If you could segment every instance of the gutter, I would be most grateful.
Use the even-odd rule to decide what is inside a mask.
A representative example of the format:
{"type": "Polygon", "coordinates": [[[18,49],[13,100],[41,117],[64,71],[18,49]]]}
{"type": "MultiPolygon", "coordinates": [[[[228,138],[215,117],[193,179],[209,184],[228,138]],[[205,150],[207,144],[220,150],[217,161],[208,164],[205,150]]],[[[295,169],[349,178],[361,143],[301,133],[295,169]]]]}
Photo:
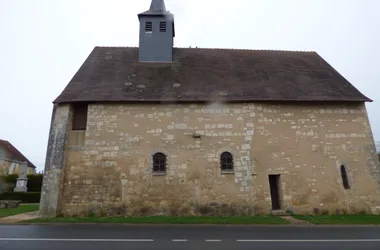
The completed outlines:
{"type": "MultiPolygon", "coordinates": [[[[16,163],[21,164],[25,163],[23,162],[18,161],[5,158],[0,157],[0,160],[3,160],[16,163]]],[[[30,167],[29,165],[28,167],[30,167]]]]}

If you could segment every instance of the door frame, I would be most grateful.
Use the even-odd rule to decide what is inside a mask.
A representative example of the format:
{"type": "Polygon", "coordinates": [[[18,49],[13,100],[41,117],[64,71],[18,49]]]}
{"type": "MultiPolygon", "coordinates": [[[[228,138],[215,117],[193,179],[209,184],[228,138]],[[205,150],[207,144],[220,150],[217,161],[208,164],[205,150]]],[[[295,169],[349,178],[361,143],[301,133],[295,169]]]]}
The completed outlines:
{"type": "Polygon", "coordinates": [[[282,194],[281,175],[279,174],[271,174],[269,175],[268,176],[268,180],[271,198],[271,203],[273,212],[274,211],[281,210],[283,206],[282,203],[282,194]]]}

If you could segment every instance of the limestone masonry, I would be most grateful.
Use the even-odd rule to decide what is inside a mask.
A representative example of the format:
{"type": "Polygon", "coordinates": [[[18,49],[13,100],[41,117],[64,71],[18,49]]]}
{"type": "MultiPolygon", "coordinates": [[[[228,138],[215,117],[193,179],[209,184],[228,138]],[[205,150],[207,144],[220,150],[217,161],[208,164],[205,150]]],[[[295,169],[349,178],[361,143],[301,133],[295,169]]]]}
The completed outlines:
{"type": "Polygon", "coordinates": [[[88,127],[86,131],[70,131],[67,117],[71,116],[68,106],[58,106],[57,111],[63,119],[54,123],[53,132],[67,126],[66,137],[65,165],[61,178],[53,181],[60,182],[62,197],[60,212],[66,215],[85,215],[90,211],[107,214],[166,213],[173,211],[190,214],[200,207],[213,207],[244,208],[263,213],[271,213],[271,198],[268,175],[280,175],[281,209],[291,209],[299,213],[311,213],[314,208],[327,209],[334,213],[338,209],[349,211],[355,210],[379,211],[380,172],[368,119],[364,105],[302,105],[234,104],[214,104],[208,105],[148,105],[98,104],[88,105],[88,127]],[[165,175],[153,175],[152,170],[152,157],[157,151],[167,155],[167,170],[165,175]],[[234,171],[223,173],[220,168],[220,154],[226,151],[233,153],[234,171]],[[342,163],[346,167],[351,188],[347,190],[343,188],[340,170],[342,163]],[[195,139],[194,134],[201,135],[195,139]]]}

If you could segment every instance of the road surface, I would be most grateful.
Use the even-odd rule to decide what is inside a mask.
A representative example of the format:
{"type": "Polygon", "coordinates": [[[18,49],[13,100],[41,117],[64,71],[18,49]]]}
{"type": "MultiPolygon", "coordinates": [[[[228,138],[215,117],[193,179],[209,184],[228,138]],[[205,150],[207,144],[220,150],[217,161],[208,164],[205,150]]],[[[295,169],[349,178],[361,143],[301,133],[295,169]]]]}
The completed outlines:
{"type": "Polygon", "coordinates": [[[256,249],[265,250],[279,249],[284,250],[302,250],[306,249],[315,250],[342,250],[380,250],[380,227],[374,226],[264,226],[213,226],[155,225],[78,225],[68,224],[66,225],[0,225],[0,250],[51,250],[105,250],[199,250],[210,250],[214,249],[221,250],[252,250],[256,249]]]}

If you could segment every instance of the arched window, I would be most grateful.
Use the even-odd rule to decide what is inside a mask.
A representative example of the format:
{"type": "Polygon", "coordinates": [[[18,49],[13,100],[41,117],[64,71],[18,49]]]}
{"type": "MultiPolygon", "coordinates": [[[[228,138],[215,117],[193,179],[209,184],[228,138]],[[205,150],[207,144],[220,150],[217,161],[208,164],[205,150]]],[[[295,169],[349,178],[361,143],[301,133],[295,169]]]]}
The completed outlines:
{"type": "Polygon", "coordinates": [[[228,152],[225,152],[221,154],[220,158],[221,170],[224,171],[233,171],[234,168],[233,163],[233,158],[232,154],[228,152]]]}
{"type": "Polygon", "coordinates": [[[153,172],[158,173],[165,173],[166,171],[166,155],[162,153],[157,153],[153,155],[153,172]]]}
{"type": "Polygon", "coordinates": [[[340,169],[343,185],[345,189],[350,189],[349,181],[348,178],[345,166],[343,165],[341,165],[340,169]]]}

